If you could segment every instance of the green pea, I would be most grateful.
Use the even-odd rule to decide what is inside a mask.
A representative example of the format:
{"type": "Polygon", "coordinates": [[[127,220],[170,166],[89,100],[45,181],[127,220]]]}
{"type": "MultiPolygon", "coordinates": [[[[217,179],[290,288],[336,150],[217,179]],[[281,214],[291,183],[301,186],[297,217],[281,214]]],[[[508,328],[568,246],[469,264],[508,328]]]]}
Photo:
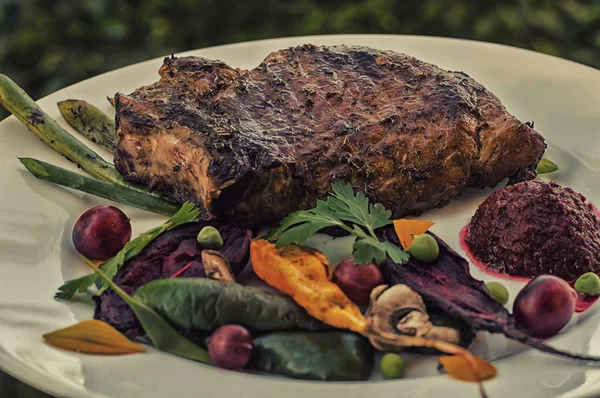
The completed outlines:
{"type": "Polygon", "coordinates": [[[210,249],[218,249],[222,248],[223,244],[223,240],[218,230],[211,226],[206,226],[200,231],[197,237],[197,242],[203,247],[210,249]]]}
{"type": "Polygon", "coordinates": [[[507,305],[509,298],[509,293],[505,286],[498,282],[489,282],[485,284],[487,288],[491,294],[497,301],[503,305],[507,305]]]}
{"type": "Polygon", "coordinates": [[[421,234],[423,235],[418,235],[413,238],[413,241],[409,249],[410,254],[418,260],[422,262],[432,262],[438,258],[439,252],[439,247],[437,242],[434,237],[428,234],[421,234]]]}
{"type": "Polygon", "coordinates": [[[387,353],[381,358],[380,365],[380,373],[384,379],[399,379],[404,377],[404,364],[403,360],[401,356],[395,353],[387,353]]]}
{"type": "Polygon", "coordinates": [[[580,276],[575,283],[574,287],[577,292],[592,296],[600,295],[600,277],[596,274],[592,272],[588,272],[580,276]]]}

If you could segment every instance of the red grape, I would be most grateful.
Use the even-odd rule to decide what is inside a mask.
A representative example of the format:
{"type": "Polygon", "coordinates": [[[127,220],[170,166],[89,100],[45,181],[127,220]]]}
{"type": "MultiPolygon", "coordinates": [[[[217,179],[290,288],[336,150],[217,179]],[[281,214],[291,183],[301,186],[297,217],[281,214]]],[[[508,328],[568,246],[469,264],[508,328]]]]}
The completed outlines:
{"type": "Polygon", "coordinates": [[[77,251],[83,255],[91,259],[104,261],[116,255],[125,245],[131,239],[132,231],[130,221],[128,217],[118,208],[111,206],[97,206],[87,211],[81,215],[75,224],[72,234],[72,240],[77,251]]]}
{"type": "Polygon", "coordinates": [[[215,330],[210,339],[208,346],[209,355],[214,364],[221,368],[232,370],[236,370],[244,368],[250,360],[252,351],[252,337],[248,330],[241,326],[237,325],[226,325],[215,330]]]}
{"type": "Polygon", "coordinates": [[[376,287],[384,283],[381,271],[374,263],[355,265],[353,258],[348,258],[339,263],[333,272],[332,281],[337,284],[346,295],[355,303],[359,305],[368,305],[370,292],[376,287]]]}
{"type": "Polygon", "coordinates": [[[534,337],[544,338],[552,336],[559,332],[569,321],[574,313],[576,302],[576,293],[564,280],[555,276],[548,275],[544,275],[531,280],[519,293],[515,299],[513,311],[516,321],[528,331],[534,337]]]}

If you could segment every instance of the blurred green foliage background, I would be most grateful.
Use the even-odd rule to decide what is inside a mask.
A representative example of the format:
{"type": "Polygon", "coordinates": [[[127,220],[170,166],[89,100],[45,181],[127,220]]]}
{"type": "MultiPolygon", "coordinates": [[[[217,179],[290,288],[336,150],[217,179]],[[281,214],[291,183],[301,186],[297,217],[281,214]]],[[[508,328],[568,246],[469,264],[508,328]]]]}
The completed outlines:
{"type": "Polygon", "coordinates": [[[227,43],[266,38],[315,34],[366,33],[415,34],[465,38],[507,44],[536,50],[600,67],[600,0],[421,0],[409,1],[387,0],[245,0],[0,0],[0,72],[9,75],[36,98],[78,81],[111,69],[154,57],[191,49],[227,43]]]}

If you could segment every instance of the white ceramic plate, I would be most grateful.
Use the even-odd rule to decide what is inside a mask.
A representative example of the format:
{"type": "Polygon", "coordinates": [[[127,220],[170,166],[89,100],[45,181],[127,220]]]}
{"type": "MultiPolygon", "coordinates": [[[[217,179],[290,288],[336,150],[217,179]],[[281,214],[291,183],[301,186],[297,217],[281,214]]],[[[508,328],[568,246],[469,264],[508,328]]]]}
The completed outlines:
{"type": "MultiPolygon", "coordinates": [[[[53,349],[43,343],[41,334],[92,317],[92,305],[84,299],[67,304],[54,301],[52,297],[62,282],[88,272],[77,259],[71,245],[70,234],[75,220],[85,210],[106,201],[39,181],[28,174],[17,160],[17,156],[37,158],[75,170],[72,165],[48,148],[12,117],[0,124],[0,368],[29,384],[54,395],[68,397],[179,397],[293,398],[454,396],[473,397],[478,395],[475,385],[456,381],[435,372],[435,362],[409,359],[408,378],[398,381],[374,381],[355,383],[309,382],[224,371],[154,351],[148,354],[117,357],[86,356],[53,349]]],[[[596,70],[556,58],[503,46],[466,41],[421,37],[360,35],[309,37],[252,42],[205,49],[188,53],[222,60],[235,67],[254,68],[269,52],[300,44],[355,44],[407,53],[447,69],[465,71],[497,95],[511,112],[523,121],[532,120],[550,144],[546,155],[562,167],[552,178],[583,193],[593,202],[600,204],[598,177],[600,145],[600,73],[596,70]]],[[[600,395],[600,370],[529,350],[500,336],[481,334],[473,345],[477,353],[495,360],[500,375],[485,385],[490,397],[591,397],[600,395]]],[[[127,93],[140,86],[155,81],[162,59],[156,59],[108,73],[66,88],[39,101],[42,108],[67,128],[56,107],[56,102],[68,98],[85,99],[112,113],[105,97],[118,91],[127,93]]],[[[445,208],[424,215],[437,223],[433,230],[460,252],[458,232],[490,190],[470,191],[445,208]]],[[[568,329],[550,341],[551,345],[577,352],[600,355],[599,313],[597,305],[582,316],[574,319],[568,329]]],[[[163,218],[120,205],[133,220],[134,235],[162,222],[163,218]]],[[[471,269],[475,278],[490,279],[476,269],[471,269]]],[[[520,283],[509,283],[513,298],[520,283]]]]}

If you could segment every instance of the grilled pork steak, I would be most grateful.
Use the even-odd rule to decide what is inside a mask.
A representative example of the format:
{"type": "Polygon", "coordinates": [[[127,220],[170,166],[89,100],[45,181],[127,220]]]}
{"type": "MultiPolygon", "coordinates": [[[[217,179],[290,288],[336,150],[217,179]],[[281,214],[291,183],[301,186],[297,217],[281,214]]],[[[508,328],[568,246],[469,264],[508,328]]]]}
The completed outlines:
{"type": "Polygon", "coordinates": [[[272,53],[255,69],[247,71],[232,68],[222,62],[196,57],[166,58],[159,72],[161,81],[138,89],[130,95],[116,94],[118,146],[115,156],[115,165],[125,178],[171,194],[178,201],[193,200],[206,208],[213,216],[255,222],[276,221],[293,211],[314,206],[316,199],[325,197],[334,178],[341,178],[393,211],[395,217],[415,214],[446,204],[468,187],[494,186],[508,177],[512,183],[536,177],[536,167],[545,149],[544,139],[531,127],[509,114],[498,98],[463,72],[449,72],[406,55],[362,47],[304,45],[272,53]]]}

